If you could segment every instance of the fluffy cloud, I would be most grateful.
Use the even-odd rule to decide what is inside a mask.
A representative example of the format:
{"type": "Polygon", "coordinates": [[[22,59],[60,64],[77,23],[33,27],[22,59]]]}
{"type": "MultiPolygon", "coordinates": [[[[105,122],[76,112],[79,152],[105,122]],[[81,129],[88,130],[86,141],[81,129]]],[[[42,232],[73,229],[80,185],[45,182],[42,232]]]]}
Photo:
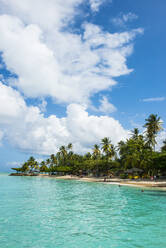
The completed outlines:
{"type": "Polygon", "coordinates": [[[93,24],[87,23],[82,26],[82,34],[76,34],[66,31],[61,31],[62,23],[67,23],[66,16],[71,20],[73,17],[73,10],[81,1],[72,0],[70,4],[66,1],[63,7],[58,0],[52,1],[48,4],[46,0],[42,0],[40,6],[38,1],[23,1],[21,2],[16,0],[15,2],[7,0],[8,11],[6,13],[14,14],[18,16],[8,15],[0,15],[0,30],[1,34],[0,45],[0,51],[2,51],[2,56],[7,68],[18,76],[16,80],[11,80],[11,84],[15,86],[28,97],[41,97],[50,96],[57,102],[74,103],[88,103],[91,96],[95,93],[109,88],[116,84],[114,77],[122,76],[129,73],[133,70],[127,68],[126,61],[127,57],[132,53],[132,41],[136,35],[143,32],[142,28],[126,32],[113,34],[103,31],[100,27],[93,24]],[[37,6],[46,11],[37,11],[37,6]],[[41,16],[41,13],[46,13],[45,17],[41,16]],[[51,26],[47,24],[48,19],[51,26]],[[55,22],[59,19],[59,23],[55,22]]]}
{"type": "Polygon", "coordinates": [[[101,112],[106,113],[109,114],[107,113],[112,113],[116,111],[117,110],[115,106],[111,103],[108,101],[107,97],[104,96],[100,101],[101,105],[100,104],[99,111],[101,112]]]}
{"type": "Polygon", "coordinates": [[[15,91],[11,88],[6,86],[1,83],[0,86],[0,96],[1,94],[0,101],[0,123],[3,124],[10,124],[12,119],[13,120],[16,119],[23,114],[26,107],[25,103],[23,99],[17,91],[15,91]]]}
{"type": "Polygon", "coordinates": [[[117,111],[116,107],[110,102],[109,101],[107,97],[105,96],[103,96],[99,101],[99,105],[100,103],[99,107],[96,107],[92,105],[91,104],[90,109],[96,112],[98,112],[103,113],[107,115],[116,111],[117,111]]]}
{"type": "Polygon", "coordinates": [[[61,0],[34,0],[36,1],[30,0],[22,0],[24,1],[16,0],[0,0],[1,8],[1,12],[4,13],[11,15],[18,16],[23,22],[27,24],[31,23],[32,24],[36,24],[40,27],[45,30],[50,30],[54,28],[60,28],[63,26],[74,17],[75,13],[74,13],[76,8],[79,4],[83,2],[83,0],[69,0],[71,1],[65,0],[63,1],[63,5],[61,0]]]}
{"type": "MultiPolygon", "coordinates": [[[[92,11],[98,11],[100,6],[105,2],[108,0],[89,0],[86,2],[83,0],[63,0],[63,5],[61,0],[34,0],[36,1],[30,0],[22,0],[24,1],[16,0],[0,0],[1,7],[2,11],[0,12],[4,12],[8,14],[17,16],[21,19],[26,23],[31,23],[39,25],[40,27],[45,29],[46,30],[54,28],[59,28],[65,25],[74,18],[76,12],[79,12],[79,9],[77,7],[81,4],[85,4],[89,3],[92,11]]],[[[110,4],[113,0],[109,0],[110,4]]]]}
{"type": "Polygon", "coordinates": [[[6,86],[1,83],[0,86],[0,95],[5,96],[0,99],[0,106],[4,106],[0,110],[0,127],[3,131],[6,139],[14,146],[22,150],[23,150],[40,154],[49,154],[57,151],[58,147],[64,144],[71,142],[73,143],[75,151],[80,152],[86,152],[94,143],[99,142],[104,136],[109,136],[114,144],[128,136],[128,131],[124,129],[118,121],[108,116],[99,116],[89,115],[84,106],[79,104],[70,104],[67,109],[67,116],[63,118],[59,118],[54,115],[45,118],[38,107],[30,106],[28,107],[21,95],[10,87],[6,86]],[[9,109],[8,103],[11,102],[12,109],[9,109]]]}
{"type": "MultiPolygon", "coordinates": [[[[81,4],[86,4],[83,0],[64,0],[62,5],[62,0],[26,0],[22,1],[18,0],[0,0],[1,7],[0,12],[0,31],[1,35],[0,44],[0,53],[1,51],[4,64],[9,71],[16,75],[8,80],[8,87],[4,84],[0,84],[0,131],[0,140],[4,136],[13,146],[23,150],[41,154],[49,154],[57,151],[57,147],[63,144],[70,142],[74,143],[75,151],[84,152],[93,144],[100,141],[104,136],[109,136],[114,144],[127,137],[128,131],[124,129],[118,121],[108,116],[101,116],[89,115],[85,106],[91,106],[91,96],[100,91],[109,89],[116,84],[115,78],[124,75],[131,73],[133,70],[127,67],[127,57],[133,53],[133,41],[138,34],[142,34],[143,30],[139,29],[113,34],[103,30],[102,27],[89,23],[82,23],[78,33],[71,29],[69,24],[74,23],[75,16],[81,13],[82,9],[77,7],[81,4]],[[45,97],[51,97],[54,103],[65,103],[68,104],[65,118],[58,118],[55,114],[45,118],[42,111],[45,111],[46,105],[45,97]],[[27,105],[24,99],[26,97],[42,99],[42,104],[37,107],[27,105]]],[[[105,112],[115,111],[115,107],[104,97],[101,101],[100,111],[105,112]]],[[[104,0],[90,0],[86,3],[90,5],[92,11],[97,11],[104,0]]]]}

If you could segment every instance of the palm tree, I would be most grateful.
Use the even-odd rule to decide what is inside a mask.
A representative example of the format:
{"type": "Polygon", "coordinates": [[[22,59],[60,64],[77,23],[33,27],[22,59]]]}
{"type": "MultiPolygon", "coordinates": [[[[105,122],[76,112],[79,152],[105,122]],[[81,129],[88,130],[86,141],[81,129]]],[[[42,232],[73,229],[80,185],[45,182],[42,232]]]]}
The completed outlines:
{"type": "Polygon", "coordinates": [[[105,153],[107,158],[109,157],[111,150],[111,140],[107,137],[106,137],[102,139],[101,142],[103,152],[105,153]]]}
{"type": "Polygon", "coordinates": [[[69,143],[66,148],[66,149],[68,152],[66,155],[68,160],[71,160],[73,156],[73,154],[74,154],[72,150],[73,146],[72,143],[69,143]]]}
{"type": "Polygon", "coordinates": [[[59,149],[60,153],[63,157],[65,157],[67,153],[66,148],[65,146],[61,146],[59,149]]]}
{"type": "Polygon", "coordinates": [[[72,143],[69,143],[67,146],[67,150],[72,150],[73,146],[72,143]]]}
{"type": "Polygon", "coordinates": [[[51,154],[50,159],[51,164],[57,164],[57,160],[55,155],[53,154],[51,154]]]}
{"type": "Polygon", "coordinates": [[[131,130],[132,134],[132,139],[137,139],[139,134],[139,129],[138,128],[134,128],[132,132],[131,130]]]}
{"type": "Polygon", "coordinates": [[[60,155],[59,153],[60,157],[61,162],[62,160],[63,165],[65,165],[65,163],[67,156],[67,151],[65,146],[61,146],[59,149],[60,155]]]}
{"type": "Polygon", "coordinates": [[[30,170],[29,169],[28,162],[26,162],[22,165],[21,170],[22,172],[26,172],[30,170]]]}
{"type": "Polygon", "coordinates": [[[46,165],[49,166],[51,162],[52,161],[48,158],[46,161],[46,165]]]}
{"type": "Polygon", "coordinates": [[[71,160],[73,159],[74,152],[73,151],[69,151],[68,155],[68,159],[71,160]]]}
{"type": "Polygon", "coordinates": [[[57,152],[56,154],[57,162],[58,166],[59,165],[61,157],[61,153],[59,152],[57,152]]]}
{"type": "Polygon", "coordinates": [[[94,159],[96,159],[100,157],[100,149],[99,145],[95,144],[93,150],[93,155],[94,159]]]}
{"type": "Polygon", "coordinates": [[[38,163],[32,155],[28,160],[27,162],[29,167],[32,169],[30,170],[37,169],[39,167],[38,163]]]}
{"type": "Polygon", "coordinates": [[[90,160],[92,156],[90,152],[88,152],[84,155],[85,160],[88,159],[86,160],[90,160]]]}
{"type": "Polygon", "coordinates": [[[48,166],[47,168],[46,163],[47,162],[43,161],[39,164],[41,165],[40,168],[40,172],[47,172],[48,170],[48,166]]]}
{"type": "Polygon", "coordinates": [[[157,133],[162,129],[162,123],[159,116],[158,118],[157,115],[152,114],[146,119],[145,120],[146,122],[144,126],[146,129],[146,136],[147,144],[148,146],[153,148],[155,151],[155,144],[157,143],[156,140],[157,133]]]}
{"type": "Polygon", "coordinates": [[[116,147],[112,144],[111,143],[110,150],[111,150],[110,153],[111,157],[113,157],[117,158],[117,156],[116,147]]]}
{"type": "Polygon", "coordinates": [[[124,141],[121,141],[118,143],[118,147],[117,145],[119,153],[121,156],[124,155],[125,151],[126,153],[126,143],[124,141]]]}

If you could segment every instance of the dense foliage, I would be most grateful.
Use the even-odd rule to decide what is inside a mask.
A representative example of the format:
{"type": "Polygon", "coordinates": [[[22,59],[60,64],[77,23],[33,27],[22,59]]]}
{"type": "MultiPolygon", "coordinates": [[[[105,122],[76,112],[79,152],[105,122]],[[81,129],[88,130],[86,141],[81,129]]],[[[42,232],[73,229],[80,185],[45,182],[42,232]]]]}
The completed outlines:
{"type": "Polygon", "coordinates": [[[61,146],[56,155],[52,154],[46,161],[39,163],[31,156],[28,161],[23,164],[21,168],[12,168],[18,172],[31,173],[40,171],[40,173],[59,174],[87,175],[100,176],[119,176],[123,178],[136,176],[139,177],[149,177],[154,175],[161,176],[166,175],[166,140],[164,141],[160,152],[155,151],[156,139],[158,133],[162,128],[162,124],[159,117],[156,115],[151,114],[145,121],[145,130],[144,135],[139,133],[139,131],[136,127],[131,133],[130,138],[125,141],[120,141],[116,147],[112,144],[110,139],[106,137],[102,139],[100,144],[95,144],[91,151],[83,155],[80,155],[73,152],[71,143],[66,146],[61,146]]]}

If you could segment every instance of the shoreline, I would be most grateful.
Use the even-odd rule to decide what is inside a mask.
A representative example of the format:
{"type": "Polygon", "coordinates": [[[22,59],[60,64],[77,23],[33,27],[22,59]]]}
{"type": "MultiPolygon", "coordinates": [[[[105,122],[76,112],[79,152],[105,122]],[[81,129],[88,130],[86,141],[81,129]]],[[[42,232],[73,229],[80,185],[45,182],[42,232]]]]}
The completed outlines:
{"type": "MultiPolygon", "coordinates": [[[[151,181],[143,180],[137,181],[125,179],[113,178],[115,179],[106,179],[106,181],[104,181],[104,178],[86,177],[82,177],[82,178],[75,176],[50,176],[57,179],[68,180],[76,180],[84,182],[100,182],[100,183],[124,186],[138,187],[154,188],[159,188],[165,190],[166,190],[166,181],[151,181]]],[[[48,177],[50,177],[49,175],[48,177]]]]}
{"type": "Polygon", "coordinates": [[[68,175],[64,176],[50,175],[44,174],[34,175],[20,174],[22,175],[15,173],[11,173],[10,176],[33,176],[42,177],[53,178],[63,180],[77,180],[83,182],[94,182],[108,184],[123,186],[139,187],[144,188],[158,188],[164,190],[166,190],[166,180],[155,181],[143,180],[122,179],[116,178],[107,178],[105,179],[104,177],[100,178],[92,177],[83,177],[68,175]]]}

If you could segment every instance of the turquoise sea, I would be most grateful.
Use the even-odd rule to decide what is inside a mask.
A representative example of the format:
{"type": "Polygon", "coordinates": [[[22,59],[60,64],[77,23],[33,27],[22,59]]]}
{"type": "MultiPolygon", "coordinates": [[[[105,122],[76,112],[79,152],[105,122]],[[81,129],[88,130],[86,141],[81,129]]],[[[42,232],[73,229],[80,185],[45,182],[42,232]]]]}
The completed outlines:
{"type": "Polygon", "coordinates": [[[92,183],[73,181],[58,180],[51,178],[27,177],[10,177],[6,174],[0,174],[0,248],[72,248],[166,248],[166,191],[146,190],[142,193],[140,188],[136,188],[98,183],[92,183]]]}

